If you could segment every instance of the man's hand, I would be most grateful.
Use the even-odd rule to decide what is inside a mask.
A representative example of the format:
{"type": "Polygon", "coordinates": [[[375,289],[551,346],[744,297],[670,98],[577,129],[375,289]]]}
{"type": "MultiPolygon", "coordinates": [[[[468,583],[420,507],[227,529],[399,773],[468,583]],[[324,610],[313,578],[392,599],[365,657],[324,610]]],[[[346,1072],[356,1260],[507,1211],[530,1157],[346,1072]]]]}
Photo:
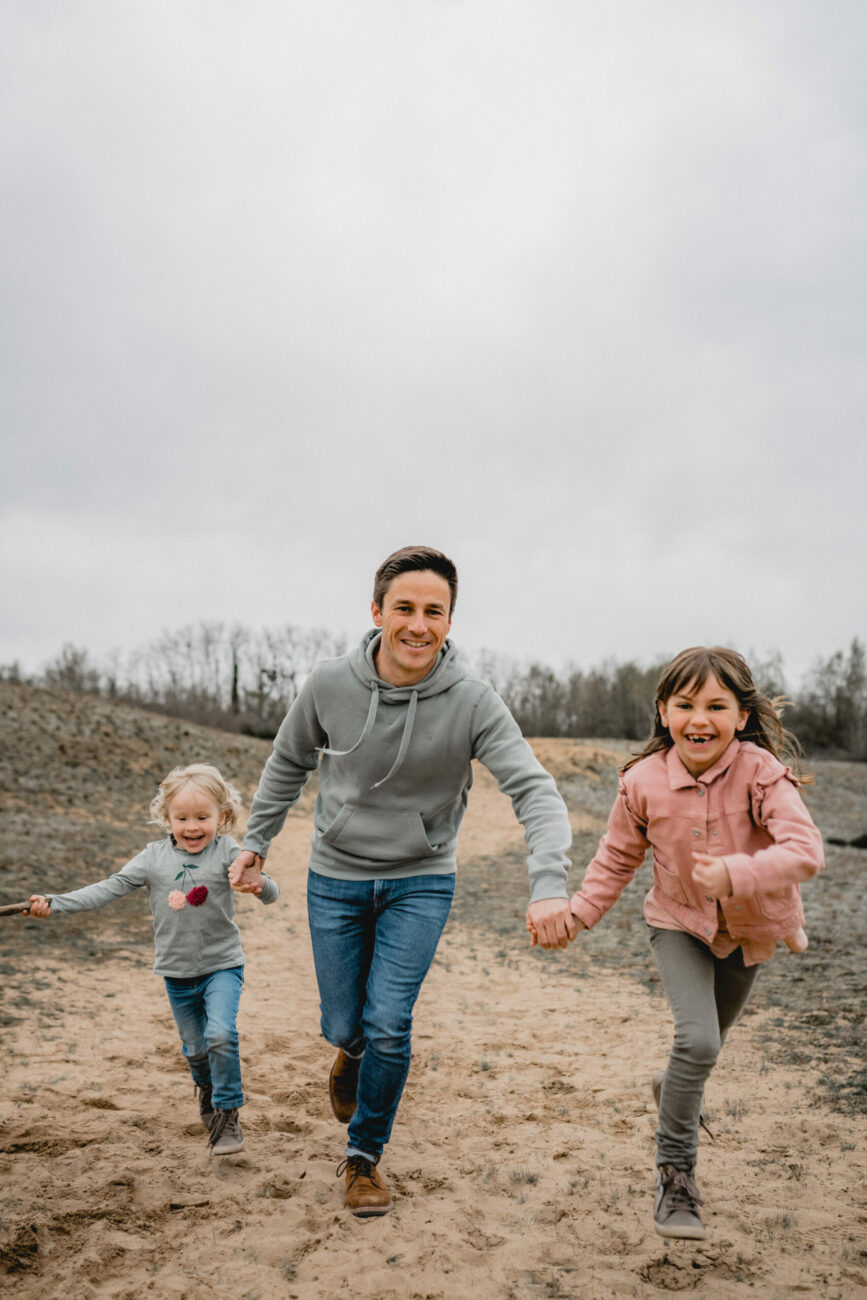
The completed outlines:
{"type": "Polygon", "coordinates": [[[229,867],[229,879],[232,889],[241,892],[249,892],[257,895],[261,894],[265,883],[262,878],[261,869],[264,860],[251,851],[242,850],[229,867]]]}
{"type": "Polygon", "coordinates": [[[30,908],[22,914],[29,915],[42,919],[49,918],[51,914],[50,903],[46,896],[36,895],[30,896],[30,908]]]}
{"type": "Polygon", "coordinates": [[[692,857],[696,864],[692,874],[694,882],[707,894],[716,899],[729,897],[732,892],[732,882],[724,859],[693,851],[692,857]]]}
{"type": "Polygon", "coordinates": [[[527,927],[531,934],[533,946],[537,943],[545,949],[564,948],[576,937],[581,924],[572,913],[567,899],[557,898],[540,900],[530,905],[527,911],[526,918],[527,927]]]}

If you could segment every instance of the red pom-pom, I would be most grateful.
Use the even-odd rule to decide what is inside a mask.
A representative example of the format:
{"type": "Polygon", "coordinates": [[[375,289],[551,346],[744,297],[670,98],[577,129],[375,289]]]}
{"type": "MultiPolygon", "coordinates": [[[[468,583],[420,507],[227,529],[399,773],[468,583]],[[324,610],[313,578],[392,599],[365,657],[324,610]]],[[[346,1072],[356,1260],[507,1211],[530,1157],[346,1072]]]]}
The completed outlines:
{"type": "Polygon", "coordinates": [[[204,903],[208,895],[208,890],[206,886],[201,885],[192,888],[186,895],[186,900],[191,906],[196,907],[204,903]]]}

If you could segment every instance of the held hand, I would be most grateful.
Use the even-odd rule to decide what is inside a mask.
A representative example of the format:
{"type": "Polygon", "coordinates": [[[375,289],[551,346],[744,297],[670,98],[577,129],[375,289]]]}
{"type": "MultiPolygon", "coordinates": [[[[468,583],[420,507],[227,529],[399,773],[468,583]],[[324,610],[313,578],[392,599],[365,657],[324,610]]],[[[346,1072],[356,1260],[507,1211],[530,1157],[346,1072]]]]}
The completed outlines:
{"type": "Polygon", "coordinates": [[[232,889],[241,892],[249,892],[259,896],[264,888],[264,882],[261,873],[261,867],[263,860],[251,851],[243,850],[234,860],[229,868],[229,879],[232,889]]]}
{"type": "Polygon", "coordinates": [[[785,937],[784,942],[787,948],[791,951],[797,953],[801,953],[807,950],[809,943],[807,935],[802,926],[794,933],[785,937]]]}
{"type": "Polygon", "coordinates": [[[45,896],[37,895],[30,896],[30,907],[22,915],[31,915],[40,919],[45,919],[51,916],[50,903],[45,896]]]}
{"type": "Polygon", "coordinates": [[[730,876],[724,859],[701,853],[693,852],[692,857],[696,864],[692,874],[694,882],[707,894],[716,899],[729,897],[732,892],[732,885],[730,876]]]}
{"type": "MultiPolygon", "coordinates": [[[[531,946],[537,946],[538,942],[538,934],[535,926],[528,916],[526,923],[526,928],[530,935],[531,939],[531,946]]],[[[579,918],[573,914],[576,924],[578,932],[587,928],[584,922],[579,918]]]]}
{"type": "Polygon", "coordinates": [[[576,937],[580,924],[571,912],[567,899],[542,899],[530,905],[526,915],[526,926],[531,935],[531,946],[538,944],[545,949],[564,948],[576,937]]]}

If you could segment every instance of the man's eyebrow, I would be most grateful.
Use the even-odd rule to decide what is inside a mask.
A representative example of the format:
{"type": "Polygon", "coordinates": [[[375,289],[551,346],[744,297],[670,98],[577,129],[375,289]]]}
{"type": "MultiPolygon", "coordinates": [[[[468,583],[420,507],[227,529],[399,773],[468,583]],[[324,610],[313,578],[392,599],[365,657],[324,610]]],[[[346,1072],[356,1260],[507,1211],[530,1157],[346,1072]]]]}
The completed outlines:
{"type": "Polygon", "coordinates": [[[416,602],[408,597],[399,597],[393,602],[397,605],[412,605],[417,603],[427,608],[445,610],[447,607],[444,600],[441,601],[436,599],[425,601],[416,602]]]}

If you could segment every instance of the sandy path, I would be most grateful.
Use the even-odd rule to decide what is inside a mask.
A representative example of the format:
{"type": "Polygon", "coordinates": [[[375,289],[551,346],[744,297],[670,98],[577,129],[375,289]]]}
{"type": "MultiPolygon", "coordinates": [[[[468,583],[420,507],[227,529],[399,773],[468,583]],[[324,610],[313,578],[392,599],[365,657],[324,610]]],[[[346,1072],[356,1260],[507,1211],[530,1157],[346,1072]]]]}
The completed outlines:
{"type": "MultiPolygon", "coordinates": [[[[449,927],[417,1007],[414,1066],[383,1168],[394,1192],[395,1210],[383,1220],[355,1220],[344,1211],[336,1173],[344,1135],[331,1116],[325,1088],[332,1053],[318,1036],[318,1014],[303,902],[310,801],[292,816],[271,858],[284,895],[272,909],[241,900],[248,976],[239,1019],[248,1103],[242,1114],[248,1145],[239,1157],[210,1161],[162,987],[142,959],[108,962],[77,983],[62,962],[48,959],[40,970],[31,1026],[6,1031],[9,1060],[0,1111],[0,1271],[9,1295],[39,1297],[326,1298],[343,1292],[387,1299],[650,1296],[665,1288],[713,1296],[866,1296],[864,1170],[867,1125],[808,1103],[803,1071],[761,1067],[764,1013],[734,1031],[707,1095],[717,1140],[702,1147],[700,1175],[712,1235],[699,1247],[662,1242],[651,1229],[653,1142],[648,1077],[665,1059],[670,1025],[658,999],[630,979],[590,970],[578,949],[549,959],[574,962],[576,982],[552,981],[518,941],[505,957],[494,957],[473,930],[449,927]]],[[[511,834],[508,803],[481,780],[474,790],[464,856],[511,834]]]]}

